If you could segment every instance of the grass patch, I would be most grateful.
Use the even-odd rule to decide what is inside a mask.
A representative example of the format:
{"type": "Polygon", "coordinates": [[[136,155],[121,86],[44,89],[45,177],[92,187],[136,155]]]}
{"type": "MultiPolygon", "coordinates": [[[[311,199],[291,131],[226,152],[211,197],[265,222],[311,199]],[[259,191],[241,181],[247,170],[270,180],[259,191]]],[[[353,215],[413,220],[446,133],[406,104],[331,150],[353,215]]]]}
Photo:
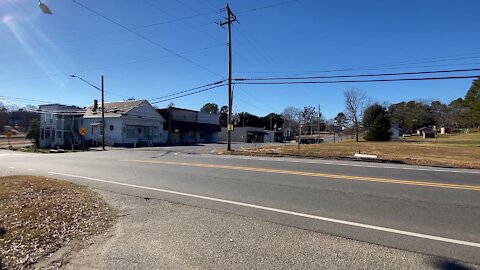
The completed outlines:
{"type": "Polygon", "coordinates": [[[263,147],[256,149],[248,149],[241,151],[236,151],[232,154],[248,155],[273,156],[286,156],[312,158],[350,158],[356,153],[360,152],[366,154],[377,155],[379,159],[389,161],[402,162],[407,164],[449,167],[463,168],[480,169],[480,133],[473,133],[469,134],[441,135],[436,139],[424,139],[420,137],[411,137],[389,142],[372,142],[347,140],[334,144],[319,144],[301,145],[301,150],[299,151],[296,144],[292,145],[269,147],[263,147]]]}
{"type": "Polygon", "coordinates": [[[29,176],[9,176],[0,178],[0,269],[19,269],[28,268],[59,249],[64,245],[76,240],[81,241],[92,235],[105,231],[112,223],[114,216],[114,211],[94,192],[88,188],[68,182],[41,177],[29,176]]]}

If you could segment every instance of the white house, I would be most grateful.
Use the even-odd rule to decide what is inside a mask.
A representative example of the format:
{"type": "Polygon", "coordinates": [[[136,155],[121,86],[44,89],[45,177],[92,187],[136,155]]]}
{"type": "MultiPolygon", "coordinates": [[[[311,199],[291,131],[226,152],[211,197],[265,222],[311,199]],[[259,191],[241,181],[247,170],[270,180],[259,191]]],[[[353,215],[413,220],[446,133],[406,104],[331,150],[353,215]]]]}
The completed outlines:
{"type": "Polygon", "coordinates": [[[78,132],[82,122],[82,117],[85,112],[85,109],[79,107],[59,104],[47,104],[39,106],[40,120],[40,137],[39,144],[41,148],[55,148],[59,147],[63,148],[82,144],[81,143],[81,138],[78,132]]]}
{"type": "MultiPolygon", "coordinates": [[[[122,146],[156,145],[165,143],[167,137],[163,130],[165,120],[147,100],[129,100],[118,102],[109,102],[104,104],[105,116],[105,145],[122,146]]],[[[102,137],[102,109],[95,100],[94,104],[87,109],[83,118],[83,127],[87,129],[87,133],[84,139],[90,144],[94,146],[101,145],[102,137]]]]}

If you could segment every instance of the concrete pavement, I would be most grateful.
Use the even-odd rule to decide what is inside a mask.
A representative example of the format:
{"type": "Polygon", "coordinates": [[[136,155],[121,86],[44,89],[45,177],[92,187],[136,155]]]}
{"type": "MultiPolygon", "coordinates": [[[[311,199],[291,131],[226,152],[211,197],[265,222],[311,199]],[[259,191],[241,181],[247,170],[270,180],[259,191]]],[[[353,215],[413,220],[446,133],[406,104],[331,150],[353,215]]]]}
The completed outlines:
{"type": "Polygon", "coordinates": [[[479,233],[480,221],[479,171],[421,167],[400,165],[330,161],[213,156],[183,149],[179,151],[162,149],[129,149],[114,151],[49,155],[0,153],[0,169],[4,175],[22,173],[46,175],[53,172],[57,177],[103,189],[137,196],[162,199],[258,218],[268,221],[402,249],[479,263],[480,237],[479,233]]]}

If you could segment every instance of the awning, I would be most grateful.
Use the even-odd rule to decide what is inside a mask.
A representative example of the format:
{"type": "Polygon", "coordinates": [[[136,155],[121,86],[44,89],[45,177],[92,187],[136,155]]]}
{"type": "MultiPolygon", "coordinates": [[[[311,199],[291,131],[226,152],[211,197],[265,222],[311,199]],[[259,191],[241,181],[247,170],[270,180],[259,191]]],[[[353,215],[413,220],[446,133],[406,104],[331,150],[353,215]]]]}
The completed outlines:
{"type": "Polygon", "coordinates": [[[171,130],[180,130],[178,131],[183,132],[194,131],[192,132],[202,131],[208,133],[220,132],[221,130],[220,126],[219,125],[203,123],[199,123],[182,121],[171,121],[171,130]]]}
{"type": "Polygon", "coordinates": [[[221,131],[221,127],[219,125],[211,124],[202,123],[198,123],[197,126],[198,131],[202,131],[208,133],[220,132],[221,131]]]}
{"type": "Polygon", "coordinates": [[[250,135],[263,135],[261,136],[269,135],[268,133],[261,131],[247,131],[247,134],[250,135]]]}
{"type": "Polygon", "coordinates": [[[178,130],[181,132],[196,131],[197,129],[197,123],[192,122],[180,121],[171,121],[171,130],[178,130]]]}

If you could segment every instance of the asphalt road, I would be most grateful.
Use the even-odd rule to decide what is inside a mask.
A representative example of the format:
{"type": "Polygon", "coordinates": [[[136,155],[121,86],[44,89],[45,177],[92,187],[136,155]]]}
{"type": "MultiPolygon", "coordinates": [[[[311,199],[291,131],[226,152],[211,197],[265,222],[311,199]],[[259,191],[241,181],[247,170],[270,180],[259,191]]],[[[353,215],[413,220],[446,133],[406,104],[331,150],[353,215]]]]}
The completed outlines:
{"type": "Polygon", "coordinates": [[[24,174],[49,175],[106,190],[149,198],[155,198],[234,213],[286,225],[391,247],[480,264],[480,171],[355,162],[219,156],[207,154],[212,150],[226,145],[199,146],[141,149],[111,150],[104,152],[92,152],[42,155],[0,151],[0,174],[24,174]]]}

